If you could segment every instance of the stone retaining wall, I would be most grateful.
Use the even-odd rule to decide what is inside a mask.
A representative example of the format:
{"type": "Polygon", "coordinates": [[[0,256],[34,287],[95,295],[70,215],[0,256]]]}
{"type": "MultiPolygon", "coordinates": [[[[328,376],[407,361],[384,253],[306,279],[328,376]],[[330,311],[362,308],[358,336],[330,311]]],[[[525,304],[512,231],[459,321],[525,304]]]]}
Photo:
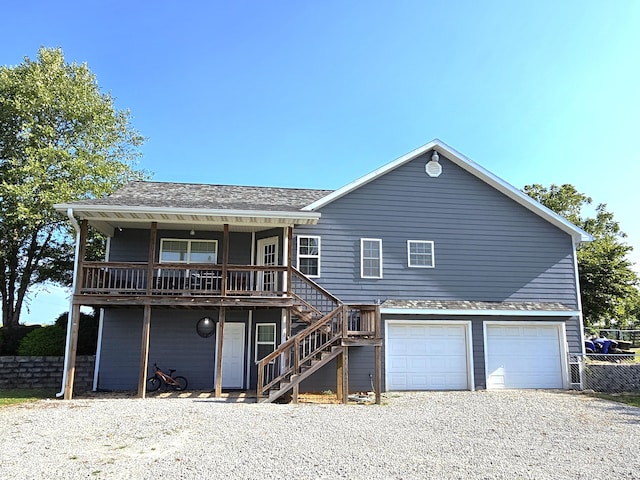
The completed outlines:
{"type": "Polygon", "coordinates": [[[583,388],[599,392],[610,393],[640,393],[640,364],[589,364],[585,365],[584,373],[583,380],[584,378],[583,388]]]}
{"type": "MultiPolygon", "coordinates": [[[[55,389],[56,392],[60,391],[63,373],[64,357],[50,356],[0,356],[0,389],[21,388],[55,389]]],[[[95,360],[95,356],[78,356],[76,362],[74,392],[85,392],[92,390],[95,360]]]]}

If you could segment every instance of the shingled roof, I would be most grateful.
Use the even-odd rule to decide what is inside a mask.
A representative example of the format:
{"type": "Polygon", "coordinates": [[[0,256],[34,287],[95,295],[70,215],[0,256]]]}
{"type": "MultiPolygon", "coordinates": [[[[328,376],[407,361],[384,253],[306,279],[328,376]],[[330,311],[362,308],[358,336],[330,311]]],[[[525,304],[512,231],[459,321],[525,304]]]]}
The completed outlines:
{"type": "Polygon", "coordinates": [[[332,192],[331,190],[321,190],[290,188],[220,185],[162,182],[135,181],[129,183],[109,196],[104,198],[85,200],[71,203],[77,205],[92,205],[167,208],[183,208],[282,211],[297,211],[332,192]]]}

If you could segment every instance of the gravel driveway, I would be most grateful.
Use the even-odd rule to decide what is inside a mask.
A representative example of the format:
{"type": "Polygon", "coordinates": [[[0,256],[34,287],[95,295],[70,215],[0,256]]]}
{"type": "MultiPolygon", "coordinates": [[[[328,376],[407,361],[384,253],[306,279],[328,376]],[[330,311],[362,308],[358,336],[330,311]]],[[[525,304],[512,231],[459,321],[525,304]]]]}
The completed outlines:
{"type": "Polygon", "coordinates": [[[464,479],[640,479],[640,409],[568,392],[527,391],[481,392],[428,392],[385,395],[383,405],[270,405],[247,403],[226,403],[211,399],[91,399],[68,401],[51,400],[0,409],[0,475],[1,479],[103,478],[155,479],[159,478],[292,479],[385,479],[449,478],[464,479]]]}

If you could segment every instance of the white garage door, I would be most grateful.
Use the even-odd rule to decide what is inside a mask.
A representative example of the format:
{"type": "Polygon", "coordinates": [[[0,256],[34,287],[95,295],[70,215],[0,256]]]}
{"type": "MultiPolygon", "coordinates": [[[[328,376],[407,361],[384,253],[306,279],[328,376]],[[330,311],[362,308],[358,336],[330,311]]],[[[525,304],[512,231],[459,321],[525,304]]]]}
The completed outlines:
{"type": "Polygon", "coordinates": [[[564,349],[561,342],[560,328],[556,325],[537,325],[533,324],[507,325],[486,325],[486,351],[487,389],[514,388],[563,388],[563,366],[562,357],[564,349]]]}
{"type": "Polygon", "coordinates": [[[463,390],[469,388],[468,373],[466,325],[435,325],[415,321],[403,323],[388,323],[386,346],[386,385],[388,390],[463,390]]]}

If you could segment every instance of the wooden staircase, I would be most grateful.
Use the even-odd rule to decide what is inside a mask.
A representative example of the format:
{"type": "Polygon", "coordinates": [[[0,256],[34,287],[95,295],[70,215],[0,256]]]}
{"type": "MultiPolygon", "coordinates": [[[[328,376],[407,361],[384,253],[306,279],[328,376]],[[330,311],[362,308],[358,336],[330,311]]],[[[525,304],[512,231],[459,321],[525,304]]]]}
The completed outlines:
{"type": "Polygon", "coordinates": [[[273,402],[292,390],[296,393],[298,385],[332,360],[342,355],[346,356],[348,347],[358,345],[381,346],[379,308],[375,305],[345,305],[337,298],[295,269],[292,276],[292,294],[295,304],[290,308],[292,324],[297,324],[302,330],[292,336],[269,355],[258,362],[258,372],[257,395],[260,402],[273,402]]]}

